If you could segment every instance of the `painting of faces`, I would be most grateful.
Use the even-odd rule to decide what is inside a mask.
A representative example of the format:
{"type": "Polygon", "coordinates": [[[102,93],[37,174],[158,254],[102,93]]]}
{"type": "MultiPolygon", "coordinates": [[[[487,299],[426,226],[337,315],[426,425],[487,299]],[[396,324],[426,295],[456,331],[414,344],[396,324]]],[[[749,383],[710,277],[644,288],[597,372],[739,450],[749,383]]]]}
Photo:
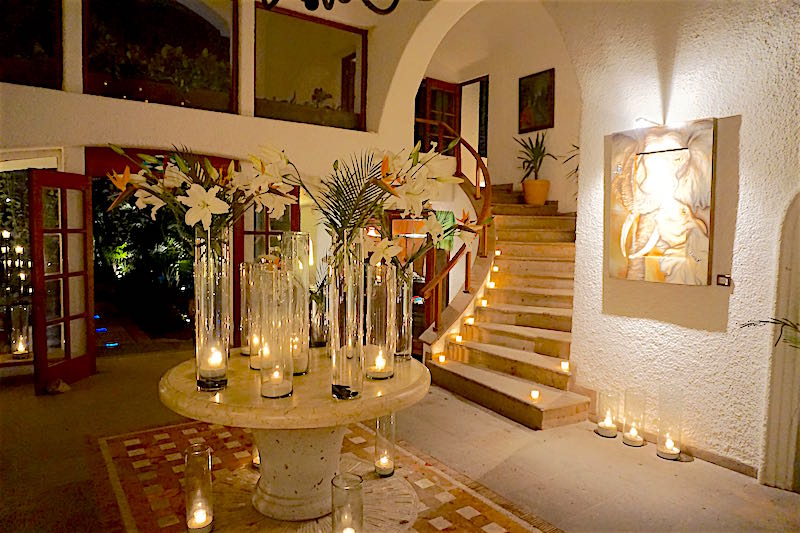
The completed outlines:
{"type": "Polygon", "coordinates": [[[608,271],[611,277],[662,283],[693,285],[708,285],[710,281],[710,255],[711,247],[714,141],[715,119],[705,119],[674,126],[659,126],[616,133],[611,136],[610,190],[605,199],[610,203],[610,232],[607,248],[608,271]]]}

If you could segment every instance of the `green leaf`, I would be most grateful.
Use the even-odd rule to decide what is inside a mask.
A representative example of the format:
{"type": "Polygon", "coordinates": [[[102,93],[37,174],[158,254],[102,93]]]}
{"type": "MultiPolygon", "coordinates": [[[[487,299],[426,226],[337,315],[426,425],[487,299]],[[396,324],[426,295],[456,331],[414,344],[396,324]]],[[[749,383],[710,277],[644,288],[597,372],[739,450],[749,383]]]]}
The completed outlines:
{"type": "Polygon", "coordinates": [[[108,145],[113,151],[119,155],[126,155],[123,149],[120,147],[116,145],[112,144],[108,144],[108,145]]]}
{"type": "Polygon", "coordinates": [[[159,164],[159,160],[156,158],[152,156],[147,154],[137,153],[136,155],[143,161],[147,163],[154,164],[159,164]]]}
{"type": "Polygon", "coordinates": [[[219,176],[218,172],[213,166],[207,158],[204,158],[203,163],[205,169],[207,173],[214,181],[218,180],[219,176]]]}

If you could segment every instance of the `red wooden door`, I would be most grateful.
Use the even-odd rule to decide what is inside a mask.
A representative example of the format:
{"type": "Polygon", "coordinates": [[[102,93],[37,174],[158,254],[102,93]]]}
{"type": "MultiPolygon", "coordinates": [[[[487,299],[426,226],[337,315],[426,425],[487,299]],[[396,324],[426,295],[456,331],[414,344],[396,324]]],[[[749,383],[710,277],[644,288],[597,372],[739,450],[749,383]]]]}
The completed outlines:
{"type": "Polygon", "coordinates": [[[33,329],[35,388],[38,394],[46,392],[47,386],[59,378],[70,383],[94,373],[96,369],[95,359],[91,195],[91,182],[88,176],[35,169],[30,178],[30,214],[33,296],[33,329]]]}

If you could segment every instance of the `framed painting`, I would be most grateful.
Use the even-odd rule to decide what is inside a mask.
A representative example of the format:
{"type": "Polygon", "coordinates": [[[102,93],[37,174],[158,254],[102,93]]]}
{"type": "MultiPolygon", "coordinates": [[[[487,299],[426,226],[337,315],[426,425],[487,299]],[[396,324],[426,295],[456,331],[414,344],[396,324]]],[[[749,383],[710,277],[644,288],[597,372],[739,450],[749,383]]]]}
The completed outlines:
{"type": "Polygon", "coordinates": [[[606,249],[610,277],[652,282],[691,285],[710,285],[713,220],[713,193],[716,119],[702,119],[673,127],[659,126],[616,133],[610,136],[610,188],[606,194],[609,216],[606,249]]]}
{"type": "Polygon", "coordinates": [[[518,132],[521,134],[543,129],[552,128],[554,124],[555,78],[555,68],[519,78],[519,125],[518,132]]]}

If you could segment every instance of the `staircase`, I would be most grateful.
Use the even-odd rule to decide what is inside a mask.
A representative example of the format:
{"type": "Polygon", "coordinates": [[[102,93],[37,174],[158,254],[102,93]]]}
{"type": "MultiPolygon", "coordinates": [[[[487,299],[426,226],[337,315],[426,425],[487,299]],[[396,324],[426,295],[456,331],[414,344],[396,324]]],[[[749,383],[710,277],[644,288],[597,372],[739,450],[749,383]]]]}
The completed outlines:
{"type": "Polygon", "coordinates": [[[473,324],[462,326],[460,343],[454,336],[447,340],[444,364],[434,357],[429,366],[435,383],[531,428],[544,429],[582,421],[587,418],[589,398],[567,390],[571,372],[562,368],[562,362],[569,362],[571,336],[575,237],[575,215],[558,215],[556,201],[537,207],[524,205],[521,192],[514,192],[508,185],[492,187],[492,203],[499,254],[495,259],[492,279],[496,287],[488,289],[487,306],[477,308],[473,324]],[[539,400],[532,400],[531,390],[539,390],[539,400]]]}

